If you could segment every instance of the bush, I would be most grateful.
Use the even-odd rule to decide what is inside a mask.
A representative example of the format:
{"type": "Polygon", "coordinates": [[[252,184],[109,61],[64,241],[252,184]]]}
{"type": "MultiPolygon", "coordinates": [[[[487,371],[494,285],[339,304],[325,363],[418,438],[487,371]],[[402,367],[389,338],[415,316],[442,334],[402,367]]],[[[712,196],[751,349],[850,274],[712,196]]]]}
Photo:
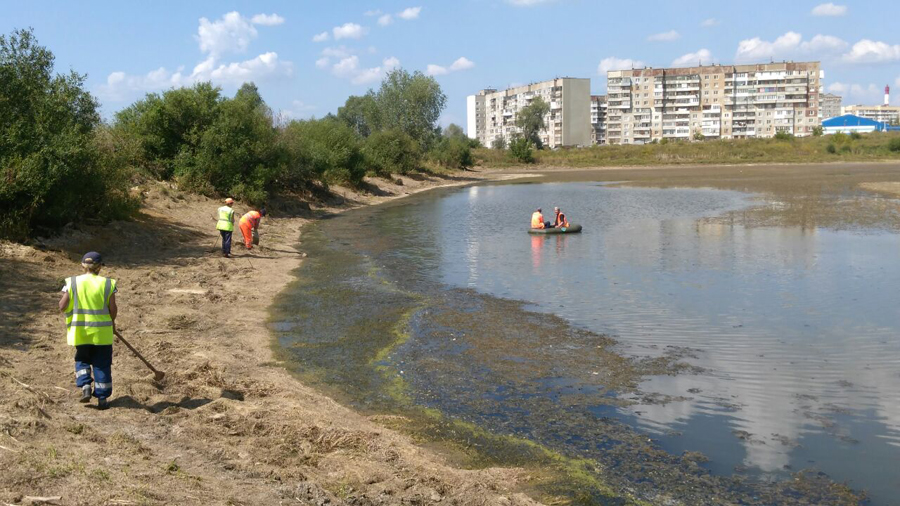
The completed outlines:
{"type": "Polygon", "coordinates": [[[522,163],[534,163],[533,149],[533,145],[531,141],[524,137],[519,136],[512,139],[509,144],[509,152],[513,159],[522,163]]]}
{"type": "Polygon", "coordinates": [[[418,144],[411,136],[398,129],[392,129],[374,132],[366,139],[363,151],[366,166],[376,174],[380,176],[388,176],[392,173],[407,174],[418,169],[421,159],[421,155],[418,144]]]}
{"type": "Polygon", "coordinates": [[[837,153],[837,149],[835,145],[836,144],[830,143],[826,146],[826,151],[831,154],[835,154],[837,153]]]}
{"type": "Polygon", "coordinates": [[[285,128],[284,142],[287,153],[287,163],[284,169],[283,176],[286,180],[295,182],[314,179],[327,183],[347,183],[358,185],[366,173],[358,138],[349,126],[330,117],[318,120],[293,121],[285,128]]]}
{"type": "Polygon", "coordinates": [[[862,135],[858,132],[854,131],[850,133],[850,139],[853,140],[858,140],[862,138],[862,135]]]}
{"type": "Polygon", "coordinates": [[[705,137],[701,131],[697,130],[698,131],[695,131],[693,135],[693,139],[696,141],[702,141],[706,138],[705,137]]]}
{"type": "Polygon", "coordinates": [[[433,161],[447,168],[465,170],[474,165],[476,160],[472,157],[472,145],[466,137],[442,137],[430,152],[429,155],[433,161]]]}
{"type": "Polygon", "coordinates": [[[502,137],[498,137],[493,140],[491,144],[491,148],[497,150],[504,150],[508,147],[507,146],[505,139],[502,137]]]}
{"type": "Polygon", "coordinates": [[[823,135],[824,131],[822,126],[815,126],[812,131],[812,135],[815,137],[819,137],[823,135]]]}
{"type": "Polygon", "coordinates": [[[115,150],[105,137],[98,137],[100,122],[97,102],[84,88],[85,76],[72,72],[66,75],[53,75],[54,55],[38,44],[30,30],[18,30],[7,36],[0,36],[0,165],[0,237],[21,240],[28,238],[37,227],[56,228],[71,222],[102,222],[127,216],[137,203],[129,195],[129,176],[116,158],[115,150]]]}
{"type": "Polygon", "coordinates": [[[779,131],[774,135],[774,139],[783,141],[786,140],[790,140],[794,138],[795,137],[791,134],[785,131],[779,131]]]}
{"type": "Polygon", "coordinates": [[[900,137],[896,138],[891,139],[888,145],[889,150],[893,152],[900,152],[900,137]]]}

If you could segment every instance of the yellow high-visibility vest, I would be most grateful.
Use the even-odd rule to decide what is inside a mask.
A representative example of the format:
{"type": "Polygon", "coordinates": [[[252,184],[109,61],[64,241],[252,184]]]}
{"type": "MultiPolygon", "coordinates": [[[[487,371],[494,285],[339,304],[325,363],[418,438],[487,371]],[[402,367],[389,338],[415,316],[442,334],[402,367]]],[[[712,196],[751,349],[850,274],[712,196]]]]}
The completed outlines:
{"type": "Polygon", "coordinates": [[[233,221],[234,215],[234,211],[232,207],[227,206],[223,206],[218,209],[218,213],[217,230],[228,231],[234,231],[234,225],[233,221]]]}
{"type": "Polygon", "coordinates": [[[67,341],[69,345],[76,346],[85,344],[104,345],[110,345],[114,343],[113,323],[109,310],[109,300],[115,290],[116,284],[115,280],[90,273],[71,277],[66,280],[69,297],[69,303],[66,311],[67,341]]]}

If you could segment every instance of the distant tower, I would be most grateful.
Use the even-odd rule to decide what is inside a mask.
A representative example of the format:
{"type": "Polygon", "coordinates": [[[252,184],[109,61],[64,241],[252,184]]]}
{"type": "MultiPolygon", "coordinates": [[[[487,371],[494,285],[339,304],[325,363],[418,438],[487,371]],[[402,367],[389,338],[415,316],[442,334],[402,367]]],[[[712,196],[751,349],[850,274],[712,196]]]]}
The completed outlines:
{"type": "Polygon", "coordinates": [[[889,85],[886,85],[885,88],[884,103],[885,107],[890,105],[889,100],[889,96],[890,90],[889,85]]]}

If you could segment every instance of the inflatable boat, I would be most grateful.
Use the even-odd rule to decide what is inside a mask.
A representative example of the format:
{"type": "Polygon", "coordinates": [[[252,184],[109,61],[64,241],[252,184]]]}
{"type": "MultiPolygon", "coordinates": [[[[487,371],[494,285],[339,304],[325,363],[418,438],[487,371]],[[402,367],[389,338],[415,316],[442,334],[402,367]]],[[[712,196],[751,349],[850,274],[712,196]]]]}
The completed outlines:
{"type": "Polygon", "coordinates": [[[559,227],[539,229],[528,229],[528,233],[533,234],[557,234],[580,233],[582,230],[582,226],[579,224],[571,224],[567,227],[559,227]]]}

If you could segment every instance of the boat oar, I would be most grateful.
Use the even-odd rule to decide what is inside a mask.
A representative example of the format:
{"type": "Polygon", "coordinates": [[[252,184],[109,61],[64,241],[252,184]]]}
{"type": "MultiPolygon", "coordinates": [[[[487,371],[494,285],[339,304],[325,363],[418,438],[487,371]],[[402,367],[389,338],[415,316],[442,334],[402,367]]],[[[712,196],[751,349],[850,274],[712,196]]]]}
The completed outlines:
{"type": "Polygon", "coordinates": [[[165,377],[165,373],[156,369],[120,334],[118,330],[114,330],[114,334],[154,373],[154,379],[157,381],[161,381],[165,377]]]}

